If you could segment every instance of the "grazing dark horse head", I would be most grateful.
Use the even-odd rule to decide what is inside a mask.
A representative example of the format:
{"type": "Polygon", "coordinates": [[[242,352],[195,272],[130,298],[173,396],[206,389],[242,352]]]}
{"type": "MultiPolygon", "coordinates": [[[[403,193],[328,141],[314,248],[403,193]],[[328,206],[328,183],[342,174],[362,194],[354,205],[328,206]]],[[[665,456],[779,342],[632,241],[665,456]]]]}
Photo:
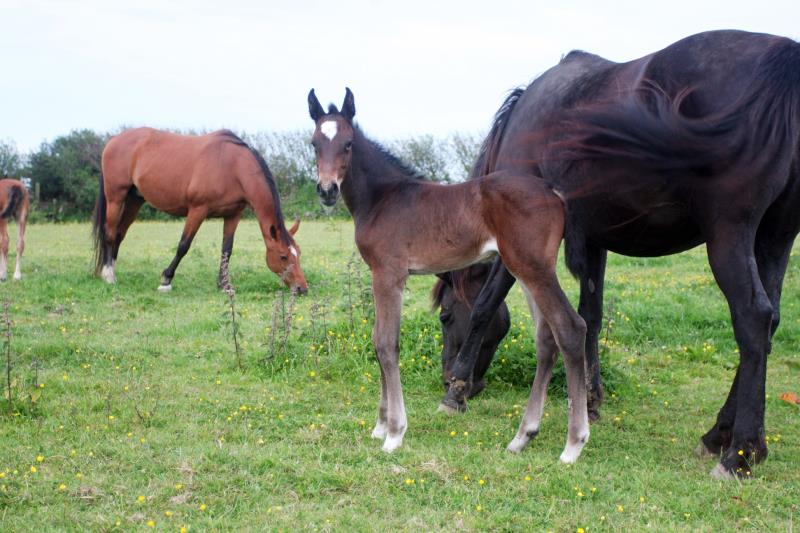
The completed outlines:
{"type": "MultiPolygon", "coordinates": [[[[752,465],[767,456],[764,421],[767,358],[780,317],[781,288],[794,241],[800,229],[800,43],[778,36],[728,30],[695,34],[652,54],[622,64],[583,52],[572,52],[505,104],[484,144],[489,171],[510,171],[540,175],[566,202],[565,255],[568,268],[580,280],[579,314],[587,321],[586,362],[591,377],[589,398],[601,398],[597,342],[602,320],[603,288],[607,250],[631,256],[659,256],[676,253],[705,243],[710,267],[729,307],[741,359],[729,393],[711,429],[702,437],[697,453],[720,458],[711,475],[724,478],[751,475],[752,465]]],[[[500,265],[476,302],[469,335],[453,368],[453,380],[445,401],[462,402],[486,322],[514,282],[514,277],[500,265]]]]}
{"type": "Polygon", "coordinates": [[[373,437],[384,439],[383,449],[389,453],[401,446],[407,423],[399,371],[399,340],[403,290],[409,274],[433,274],[465,268],[499,254],[510,272],[521,282],[537,326],[537,368],[529,402],[531,416],[525,420],[507,449],[519,453],[538,431],[557,346],[564,354],[570,402],[567,442],[560,459],[567,464],[576,461],[589,437],[584,368],[585,323],[571,307],[556,278],[555,264],[564,229],[565,212],[562,200],[537,176],[527,173],[497,173],[458,184],[444,185],[426,181],[375,142],[368,139],[352,121],[355,110],[352,93],[348,90],[342,113],[331,107],[325,114],[312,89],[308,98],[310,114],[315,123],[313,138],[319,175],[319,192],[324,204],[331,205],[340,193],[355,223],[355,238],[360,254],[371,269],[376,314],[373,341],[381,370],[381,398],[373,437]]]}
{"type": "MultiPolygon", "coordinates": [[[[432,290],[433,308],[438,308],[442,331],[443,346],[441,355],[443,384],[447,390],[451,381],[453,364],[468,334],[472,306],[488,276],[491,267],[485,263],[480,263],[465,269],[440,274],[438,280],[432,290]]],[[[484,376],[493,359],[496,349],[510,328],[510,317],[508,308],[504,302],[492,317],[482,341],[475,366],[469,383],[470,387],[466,397],[471,398],[482,392],[486,385],[484,376]]]]}
{"type": "Polygon", "coordinates": [[[8,221],[13,220],[17,221],[18,230],[15,271],[13,276],[15,280],[20,280],[22,276],[21,271],[21,260],[25,245],[24,239],[29,206],[29,195],[25,186],[20,180],[5,178],[0,180],[0,281],[5,281],[7,276],[7,262],[9,245],[8,226],[8,221]]]}
{"type": "Polygon", "coordinates": [[[304,274],[300,266],[300,248],[294,240],[299,224],[299,220],[288,230],[285,225],[275,182],[262,156],[229,130],[224,130],[201,136],[180,135],[148,128],[138,128],[123,132],[110,140],[103,151],[100,187],[93,222],[96,256],[96,273],[109,283],[116,282],[115,265],[120,245],[144,202],[150,203],[154,208],[174,215],[187,217],[174,259],[162,274],[159,291],[169,291],[177,266],[188,251],[192,241],[201,224],[207,218],[220,216],[224,220],[222,249],[218,283],[220,287],[231,286],[227,268],[231,256],[235,231],[246,207],[251,207],[258,221],[266,247],[266,265],[294,292],[305,294],[308,289],[304,274]]]}

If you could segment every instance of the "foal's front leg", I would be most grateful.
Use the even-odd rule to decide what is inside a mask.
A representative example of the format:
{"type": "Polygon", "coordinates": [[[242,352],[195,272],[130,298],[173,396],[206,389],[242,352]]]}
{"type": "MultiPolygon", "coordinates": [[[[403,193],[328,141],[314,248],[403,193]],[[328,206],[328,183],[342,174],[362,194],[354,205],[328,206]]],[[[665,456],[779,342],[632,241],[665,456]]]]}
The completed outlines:
{"type": "Polygon", "coordinates": [[[373,292],[376,316],[373,334],[373,341],[381,371],[381,399],[378,415],[378,420],[372,434],[376,438],[381,438],[385,435],[383,450],[389,453],[400,447],[407,427],[407,422],[399,370],[399,336],[402,302],[402,292],[408,274],[399,274],[389,271],[373,270],[373,292]]]}

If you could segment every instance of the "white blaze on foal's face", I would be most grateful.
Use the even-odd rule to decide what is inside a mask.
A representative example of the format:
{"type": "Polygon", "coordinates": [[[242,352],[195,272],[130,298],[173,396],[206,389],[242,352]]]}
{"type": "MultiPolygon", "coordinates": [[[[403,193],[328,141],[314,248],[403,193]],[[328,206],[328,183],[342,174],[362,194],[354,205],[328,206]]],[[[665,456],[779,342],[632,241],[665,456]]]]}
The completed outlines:
{"type": "Polygon", "coordinates": [[[332,141],[335,137],[338,130],[338,126],[335,120],[329,120],[324,122],[320,126],[320,131],[328,140],[332,141]]]}

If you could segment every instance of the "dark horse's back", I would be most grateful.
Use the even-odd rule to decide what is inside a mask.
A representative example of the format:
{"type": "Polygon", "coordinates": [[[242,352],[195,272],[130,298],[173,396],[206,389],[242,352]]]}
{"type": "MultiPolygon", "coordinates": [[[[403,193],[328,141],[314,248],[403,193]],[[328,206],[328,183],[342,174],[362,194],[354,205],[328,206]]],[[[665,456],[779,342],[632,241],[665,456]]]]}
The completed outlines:
{"type": "Polygon", "coordinates": [[[513,110],[496,142],[495,169],[523,170],[541,175],[566,198],[569,214],[567,237],[581,246],[587,239],[600,247],[627,255],[642,256],[664,255],[684,250],[711,239],[716,211],[738,209],[747,216],[760,217],[775,204],[800,204],[797,182],[798,136],[800,129],[800,44],[789,39],[768,35],[726,30],[695,34],[651,55],[625,63],[615,63],[585,52],[573,52],[533,82],[513,105],[513,110]]]}

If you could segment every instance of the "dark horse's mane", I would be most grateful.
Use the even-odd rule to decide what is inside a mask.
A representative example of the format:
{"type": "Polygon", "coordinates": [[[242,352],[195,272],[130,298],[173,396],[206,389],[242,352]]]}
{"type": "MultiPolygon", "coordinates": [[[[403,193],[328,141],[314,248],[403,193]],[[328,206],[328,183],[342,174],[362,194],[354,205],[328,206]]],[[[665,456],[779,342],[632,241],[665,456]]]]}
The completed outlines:
{"type": "Polygon", "coordinates": [[[291,244],[280,205],[280,198],[274,178],[266,162],[261,154],[230,130],[224,129],[219,132],[220,136],[225,137],[226,141],[236,145],[245,147],[249,150],[256,160],[268,185],[273,198],[273,207],[280,235],[283,242],[287,245],[291,244]]]}
{"type": "MultiPolygon", "coordinates": [[[[470,179],[488,174],[492,172],[496,163],[497,150],[504,133],[509,118],[515,106],[526,90],[522,87],[517,87],[510,92],[496,113],[490,130],[483,142],[469,175],[470,179]]],[[[466,286],[471,277],[478,274],[472,271],[473,268],[477,269],[478,265],[446,273],[457,299],[471,307],[471,303],[466,295],[466,286]]],[[[432,305],[434,309],[438,308],[441,304],[447,284],[441,279],[437,279],[431,293],[432,305]]]]}

